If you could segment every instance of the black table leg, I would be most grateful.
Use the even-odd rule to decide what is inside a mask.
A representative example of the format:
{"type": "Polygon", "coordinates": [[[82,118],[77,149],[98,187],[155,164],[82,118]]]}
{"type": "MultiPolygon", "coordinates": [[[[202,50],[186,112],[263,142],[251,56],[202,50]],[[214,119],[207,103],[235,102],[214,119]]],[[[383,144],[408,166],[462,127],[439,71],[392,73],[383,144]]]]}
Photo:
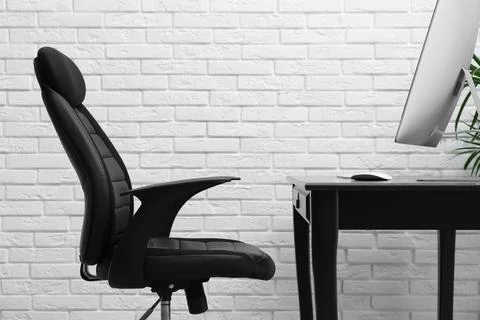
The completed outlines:
{"type": "Polygon", "coordinates": [[[309,254],[310,256],[309,247],[310,237],[309,224],[304,220],[302,216],[293,209],[294,225],[295,254],[296,260],[296,266],[298,290],[301,320],[313,320],[313,316],[312,295],[310,279],[310,263],[309,254]]]}
{"type": "Polygon", "coordinates": [[[438,320],[453,320],[453,309],[454,287],[454,277],[455,255],[455,239],[456,231],[453,229],[438,230],[438,275],[439,279],[438,300],[438,320]]]}
{"type": "Polygon", "coordinates": [[[312,212],[311,219],[312,247],[312,261],[315,290],[316,320],[338,320],[337,301],[337,257],[338,235],[338,194],[334,191],[321,191],[312,193],[312,208],[316,208],[315,213],[312,212]]]}

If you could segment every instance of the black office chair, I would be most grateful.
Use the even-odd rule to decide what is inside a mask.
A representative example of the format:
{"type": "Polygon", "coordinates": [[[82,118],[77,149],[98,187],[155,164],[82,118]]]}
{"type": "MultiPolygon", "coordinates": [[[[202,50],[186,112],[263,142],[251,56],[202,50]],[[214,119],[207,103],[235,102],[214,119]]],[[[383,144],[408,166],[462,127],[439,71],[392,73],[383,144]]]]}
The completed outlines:
{"type": "Polygon", "coordinates": [[[79,177],[85,197],[85,210],[80,243],[80,274],[85,281],[107,280],[112,288],[141,288],[148,287],[159,295],[159,299],[140,319],[146,319],[161,300],[162,320],[170,319],[170,299],[173,292],[181,289],[185,290],[190,313],[195,314],[208,310],[203,284],[212,277],[250,278],[264,280],[270,280],[275,272],[275,265],[271,258],[258,248],[239,241],[223,239],[186,239],[169,237],[173,222],[182,205],[197,193],[217,185],[239,179],[234,177],[212,177],[169,182],[133,189],[126,167],[113,145],[95,120],[82,103],[87,92],[82,74],[72,60],[57,50],[49,47],[44,47],[39,50],[34,62],[36,76],[41,88],[44,103],[64,148],[79,177]],[[133,195],[141,200],[141,206],[133,216],[133,195]],[[88,269],[88,265],[96,265],[96,275],[92,275],[88,269]]]}

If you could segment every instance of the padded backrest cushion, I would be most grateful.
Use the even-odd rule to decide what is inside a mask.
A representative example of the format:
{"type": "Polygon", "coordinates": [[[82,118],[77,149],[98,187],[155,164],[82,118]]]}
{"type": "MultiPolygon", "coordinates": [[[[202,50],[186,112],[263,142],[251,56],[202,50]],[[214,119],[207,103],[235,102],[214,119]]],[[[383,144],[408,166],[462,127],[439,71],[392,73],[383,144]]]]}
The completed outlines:
{"type": "MultiPolygon", "coordinates": [[[[106,173],[110,195],[110,202],[108,218],[109,222],[108,231],[110,243],[112,245],[116,244],[127,226],[131,217],[133,208],[132,195],[121,195],[131,188],[131,184],[128,173],[122,160],[115,148],[88,110],[83,105],[75,109],[78,118],[93,144],[92,145],[100,160],[106,173]]],[[[105,215],[104,211],[94,209],[93,214],[95,214],[95,221],[102,220],[105,215]]],[[[95,194],[91,196],[98,202],[105,202],[105,200],[95,194]]]]}
{"type": "Polygon", "coordinates": [[[68,101],[71,106],[76,107],[82,103],[85,97],[86,91],[85,81],[78,67],[74,64],[72,60],[56,49],[49,47],[43,47],[38,51],[37,60],[42,69],[42,75],[47,85],[52,89],[68,101]]]}
{"type": "Polygon", "coordinates": [[[130,220],[133,210],[133,200],[130,195],[120,195],[132,187],[125,165],[113,145],[95,120],[82,103],[85,93],[85,85],[81,73],[70,59],[53,48],[41,48],[34,62],[35,70],[42,92],[43,100],[53,124],[68,156],[79,177],[84,192],[85,204],[85,211],[80,243],[80,260],[88,264],[96,264],[111,253],[130,220]],[[56,58],[61,62],[56,64],[56,58]]]}

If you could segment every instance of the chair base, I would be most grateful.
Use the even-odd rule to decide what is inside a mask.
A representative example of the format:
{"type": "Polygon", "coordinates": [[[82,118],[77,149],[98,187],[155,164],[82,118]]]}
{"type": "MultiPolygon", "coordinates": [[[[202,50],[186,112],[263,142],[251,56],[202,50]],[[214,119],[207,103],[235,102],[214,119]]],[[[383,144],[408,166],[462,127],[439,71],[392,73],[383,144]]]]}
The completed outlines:
{"type": "Polygon", "coordinates": [[[158,294],[159,298],[140,318],[139,320],[146,320],[151,315],[158,304],[161,304],[161,320],[171,320],[171,310],[170,306],[172,293],[178,289],[185,289],[188,307],[191,314],[199,314],[208,310],[208,306],[204,290],[202,281],[198,281],[192,282],[188,281],[184,283],[176,283],[176,284],[167,282],[163,283],[158,283],[151,287],[151,291],[158,294]]]}
{"type": "MultiPolygon", "coordinates": [[[[167,294],[162,294],[158,291],[159,299],[139,318],[139,320],[145,320],[149,318],[158,304],[161,304],[161,320],[170,320],[170,310],[171,292],[165,293],[167,294]]],[[[154,292],[156,291],[152,289],[153,293],[154,292]]]]}
{"type": "Polygon", "coordinates": [[[171,313],[170,304],[170,300],[164,301],[162,299],[161,306],[161,320],[171,320],[171,313]]]}

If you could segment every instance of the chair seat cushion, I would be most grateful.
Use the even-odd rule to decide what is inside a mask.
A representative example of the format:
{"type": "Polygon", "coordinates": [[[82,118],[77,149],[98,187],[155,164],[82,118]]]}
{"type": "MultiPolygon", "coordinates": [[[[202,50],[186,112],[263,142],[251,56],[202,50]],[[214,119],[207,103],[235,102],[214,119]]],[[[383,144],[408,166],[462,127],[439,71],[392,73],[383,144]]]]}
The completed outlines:
{"type": "Polygon", "coordinates": [[[194,279],[216,277],[241,277],[265,280],[271,279],[275,272],[275,265],[270,256],[254,246],[235,240],[215,239],[151,238],[148,243],[145,265],[145,275],[148,280],[169,280],[194,279]]]}

